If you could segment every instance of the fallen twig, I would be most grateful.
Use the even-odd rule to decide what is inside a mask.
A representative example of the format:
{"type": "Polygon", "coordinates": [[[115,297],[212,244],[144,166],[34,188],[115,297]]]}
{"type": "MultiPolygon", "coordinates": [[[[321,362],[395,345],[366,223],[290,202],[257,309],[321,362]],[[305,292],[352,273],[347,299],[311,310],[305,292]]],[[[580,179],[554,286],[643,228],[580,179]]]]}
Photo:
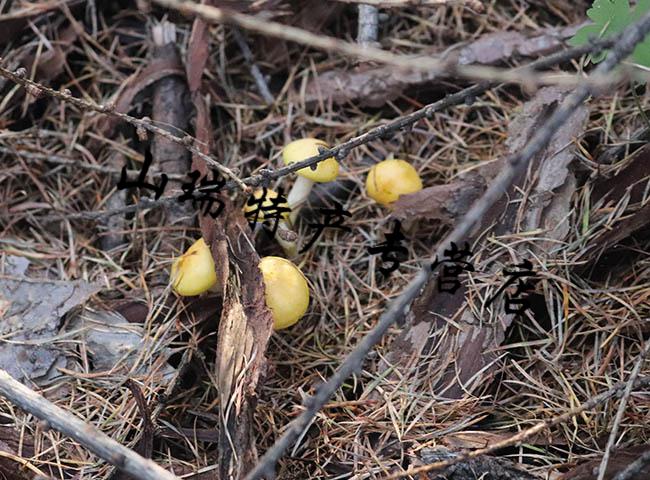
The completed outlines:
{"type": "Polygon", "coordinates": [[[90,424],[85,422],[50,402],[10,376],[5,370],[0,370],[0,393],[10,401],[25,411],[46,422],[52,428],[69,436],[100,457],[136,478],[144,480],[178,480],[178,478],[152,461],[146,459],[115,441],[90,424]]]}
{"type": "Polygon", "coordinates": [[[275,100],[269,89],[268,85],[257,64],[254,59],[253,55],[241,31],[235,26],[232,31],[236,42],[241,50],[244,57],[249,66],[250,71],[259,91],[266,103],[270,105],[274,103],[275,100]]]}
{"type": "Polygon", "coordinates": [[[597,480],[604,480],[611,451],[618,437],[618,430],[624,414],[634,384],[647,355],[650,351],[650,340],[644,345],[628,380],[619,405],[603,456],[602,460],[599,467],[597,480]]]}
{"type": "MultiPolygon", "coordinates": [[[[408,311],[411,302],[428,280],[432,273],[431,264],[435,258],[442,258],[446,250],[452,242],[461,243],[466,235],[471,231],[475,224],[501,196],[517,173],[525,169],[532,158],[546,145],[553,135],[571,115],[575,109],[591,95],[596,93],[588,81],[576,89],[548,119],[519,153],[510,157],[499,174],[453,230],[438,246],[433,257],[429,259],[399,297],[395,299],[381,316],[376,326],[362,339],[354,350],[349,354],[329,380],[319,387],[315,395],[306,399],[304,412],[291,423],[280,438],[270,447],[254,470],[247,476],[248,480],[258,479],[273,473],[275,464],[288,448],[308,426],[317,413],[352,373],[360,369],[363,361],[374,345],[376,345],[391,326],[408,311]]],[[[650,13],[626,29],[611,50],[604,62],[594,72],[601,75],[610,71],[618,65],[650,31],[650,13]]],[[[460,456],[452,461],[446,462],[445,467],[469,457],[460,456]]],[[[426,466],[424,471],[433,470],[444,466],[438,467],[426,466]]]]}
{"type": "MultiPolygon", "coordinates": [[[[431,118],[434,114],[447,108],[467,102],[473,102],[476,97],[500,84],[485,82],[464,89],[458,92],[448,95],[442,99],[407,115],[395,119],[386,124],[374,128],[341,144],[325,150],[320,154],[275,170],[263,169],[259,173],[237,181],[232,180],[226,183],[223,190],[232,190],[240,187],[240,182],[251,187],[268,186],[270,182],[292,173],[302,168],[311,166],[333,156],[341,160],[345,158],[351,150],[375,140],[389,137],[399,130],[407,130],[421,120],[427,118],[431,118]]],[[[112,209],[95,212],[82,212],[70,214],[53,214],[43,221],[63,218],[93,220],[143,210],[170,206],[176,201],[176,197],[169,196],[154,200],[142,196],[137,204],[128,206],[122,209],[112,209]]],[[[608,39],[601,39],[590,44],[565,50],[529,63],[528,68],[545,68],[594,52],[611,47],[620,36],[608,39]]],[[[182,142],[192,137],[175,137],[182,142]]],[[[0,68],[0,75],[7,70],[0,68]]],[[[172,135],[167,132],[163,131],[167,135],[172,135]]]]}

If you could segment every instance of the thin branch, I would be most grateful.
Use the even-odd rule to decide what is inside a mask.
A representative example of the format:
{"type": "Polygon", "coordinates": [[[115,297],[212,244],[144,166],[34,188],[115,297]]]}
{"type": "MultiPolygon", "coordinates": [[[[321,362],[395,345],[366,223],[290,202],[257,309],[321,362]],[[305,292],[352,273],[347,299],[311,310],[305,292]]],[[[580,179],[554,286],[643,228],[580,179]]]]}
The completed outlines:
{"type": "MultiPolygon", "coordinates": [[[[224,190],[245,189],[249,187],[268,186],[270,182],[295,172],[300,169],[314,165],[330,157],[335,157],[340,160],[344,159],[352,149],[381,138],[387,138],[399,130],[407,130],[423,118],[430,118],[437,112],[465,102],[471,102],[478,96],[501,84],[497,82],[484,82],[464,89],[407,115],[398,118],[388,123],[372,129],[365,133],[329,149],[323,149],[321,154],[276,170],[266,169],[244,179],[233,179],[226,183],[224,190]]],[[[111,111],[110,107],[80,100],[64,92],[58,92],[28,80],[0,66],[0,75],[13,80],[27,88],[31,85],[39,85],[40,91],[65,102],[67,101],[83,109],[116,116],[137,126],[142,125],[172,141],[183,144],[194,154],[196,149],[192,145],[193,140],[190,136],[178,137],[165,130],[152,126],[147,119],[139,119],[111,111]]],[[[621,35],[610,38],[596,40],[589,44],[565,50],[529,63],[524,68],[533,70],[551,67],[589,53],[594,53],[612,46],[621,35]]],[[[78,218],[98,218],[127,212],[118,210],[108,211],[94,212],[89,215],[73,214],[78,218]]],[[[172,198],[167,197],[154,201],[150,201],[146,208],[156,208],[169,205],[172,198]]],[[[215,160],[198,151],[198,154],[210,164],[218,164],[215,160]]],[[[130,208],[128,212],[132,212],[142,208],[130,208]]]]}
{"type": "MultiPolygon", "coordinates": [[[[447,108],[460,104],[473,102],[477,96],[501,84],[484,82],[464,89],[407,115],[398,118],[388,123],[372,129],[343,143],[326,150],[322,150],[320,154],[281,168],[276,170],[264,169],[257,174],[244,178],[241,182],[252,187],[263,186],[269,186],[270,182],[292,173],[302,168],[314,165],[330,157],[335,157],[339,160],[343,160],[352,149],[378,139],[386,138],[401,130],[408,130],[419,121],[425,118],[432,118],[434,114],[447,108]]],[[[71,214],[57,214],[40,219],[41,221],[56,220],[60,218],[94,220],[109,217],[115,215],[168,206],[172,204],[176,197],[164,197],[157,200],[142,196],[138,204],[119,209],[105,210],[97,212],[82,212],[71,214]]],[[[593,53],[612,46],[621,36],[598,40],[589,45],[584,45],[553,54],[530,63],[528,68],[547,68],[581,56],[588,53],[593,53]]],[[[232,190],[238,188],[238,183],[231,181],[224,186],[224,190],[232,190]]]]}
{"type": "Polygon", "coordinates": [[[5,370],[0,370],[0,394],[25,411],[46,422],[48,426],[74,439],[80,444],[101,458],[114,465],[135,478],[143,480],[180,480],[175,476],[152,461],[146,459],[112,439],[98,429],[50,402],[37,393],[11,377],[5,370]]]}
{"type": "Polygon", "coordinates": [[[628,380],[620,402],[608,440],[599,468],[597,480],[603,480],[605,476],[608,463],[611,451],[617,439],[619,427],[624,415],[629,397],[630,397],[633,385],[647,356],[650,351],[650,341],[647,341],[643,347],[628,380]]]}
{"type": "MultiPolygon", "coordinates": [[[[430,74],[456,76],[472,80],[509,82],[533,86],[547,84],[574,86],[583,84],[585,80],[581,75],[569,74],[558,75],[557,73],[546,74],[536,73],[526,69],[515,70],[477,65],[458,65],[454,61],[426,56],[409,56],[394,54],[387,51],[340,40],[336,38],[310,32],[288,25],[234,11],[186,0],[154,0],[160,5],[177,10],[183,14],[199,16],[207,22],[216,23],[229,23],[266,36],[294,42],[329,52],[334,52],[365,60],[373,61],[409,70],[426,71],[430,74]]],[[[589,80],[597,86],[611,83],[611,78],[602,78],[596,75],[589,80]]]]}
{"type": "Polygon", "coordinates": [[[630,464],[623,470],[618,473],[612,480],[632,480],[638,476],[650,463],[650,451],[646,451],[636,460],[630,464]]]}
{"type": "MultiPolygon", "coordinates": [[[[502,84],[496,82],[483,82],[446,96],[442,99],[407,115],[399,117],[385,124],[368,131],[343,143],[329,149],[323,149],[320,154],[275,170],[266,169],[257,174],[242,179],[244,183],[251,186],[268,186],[269,182],[280,178],[303,168],[312,166],[330,157],[334,157],[340,160],[344,159],[352,149],[368,143],[375,140],[388,138],[400,130],[408,130],[419,121],[426,118],[432,118],[434,114],[447,108],[460,104],[473,102],[476,97],[502,84]]],[[[597,40],[590,44],[568,49],[531,62],[524,67],[533,70],[550,67],[579,57],[585,54],[603,50],[612,46],[620,37],[620,35],[612,38],[597,40]]],[[[230,182],[226,184],[226,188],[232,189],[234,185],[230,182]]]]}
{"type": "Polygon", "coordinates": [[[237,185],[241,190],[248,191],[248,188],[234,172],[213,158],[199,151],[193,144],[194,139],[190,136],[179,137],[167,131],[152,124],[151,120],[147,118],[138,118],[116,111],[113,104],[99,104],[74,97],[69,91],[58,91],[33,81],[25,77],[26,70],[21,68],[14,72],[0,66],[0,75],[24,87],[33,96],[47,95],[73,105],[85,111],[93,111],[118,118],[137,127],[163,137],[175,143],[182,145],[194,154],[198,155],[237,185]]]}
{"type": "MultiPolygon", "coordinates": [[[[350,353],[329,380],[319,387],[315,395],[305,400],[303,413],[290,423],[282,436],[267,451],[256,466],[247,477],[247,480],[255,480],[274,473],[275,465],[285,451],[309,425],[317,413],[335,393],[349,376],[360,369],[365,358],[372,348],[379,342],[390,327],[407,312],[413,299],[417,296],[431,276],[431,263],[436,258],[441,258],[451,242],[460,243],[469,234],[476,223],[501,196],[518,173],[524,170],[534,156],[546,146],[555,133],[581,104],[592,94],[596,94],[590,83],[586,82],[575,90],[537,131],[522,150],[509,158],[504,167],[481,197],[474,204],[449,235],[439,243],[434,256],[429,259],[399,297],[392,301],[387,310],[381,315],[377,324],[359,343],[357,347],[350,353]]],[[[625,29],[607,57],[596,69],[595,74],[601,75],[610,71],[620,63],[650,31],[650,12],[638,22],[625,29]]],[[[446,466],[467,459],[462,455],[449,462],[446,466]]],[[[423,471],[433,470],[440,467],[425,466],[423,471]]],[[[413,475],[413,471],[404,474],[413,475]]]]}

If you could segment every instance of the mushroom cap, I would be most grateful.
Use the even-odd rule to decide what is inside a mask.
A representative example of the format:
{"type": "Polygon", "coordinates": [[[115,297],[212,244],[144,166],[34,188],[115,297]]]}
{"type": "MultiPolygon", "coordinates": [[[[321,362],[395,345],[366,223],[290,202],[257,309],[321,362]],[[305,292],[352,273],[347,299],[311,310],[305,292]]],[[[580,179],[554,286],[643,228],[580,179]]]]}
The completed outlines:
{"type": "MultiPolygon", "coordinates": [[[[271,189],[267,188],[265,200],[263,201],[261,206],[264,208],[270,208],[274,210],[278,208],[290,208],[285,197],[285,201],[280,203],[275,208],[272,200],[278,198],[278,193],[271,189]]],[[[251,205],[247,202],[243,209],[244,213],[249,213],[259,209],[258,220],[265,220],[265,210],[261,209],[258,203],[251,205]]],[[[255,199],[259,200],[264,195],[264,191],[261,187],[252,194],[255,199]]],[[[290,214],[290,210],[282,212],[279,216],[286,220],[288,220],[290,214]]],[[[271,214],[272,219],[276,217],[271,214]]]]}
{"type": "MultiPolygon", "coordinates": [[[[294,141],[285,146],[282,154],[285,165],[289,165],[320,154],[319,147],[328,148],[328,144],[323,141],[312,138],[306,138],[294,141]]],[[[312,170],[309,166],[296,171],[297,174],[305,177],[315,182],[323,183],[332,181],[336,179],[338,175],[339,165],[334,157],[330,157],[317,164],[316,170],[312,170]]]]}
{"type": "Polygon", "coordinates": [[[214,262],[210,249],[202,237],[189,247],[185,253],[174,261],[171,268],[171,275],[172,287],[179,295],[186,296],[193,296],[198,295],[206,291],[215,285],[217,280],[214,262]]]}
{"type": "Polygon", "coordinates": [[[369,171],[366,181],[366,186],[367,194],[377,202],[383,205],[387,205],[397,200],[400,195],[412,193],[416,192],[422,189],[422,182],[418,173],[408,162],[400,159],[390,159],[375,164],[369,171]]]}
{"type": "Polygon", "coordinates": [[[287,259],[275,256],[268,256],[261,259],[259,266],[264,280],[266,305],[271,310],[274,321],[274,329],[279,330],[294,325],[305,313],[309,305],[309,287],[306,279],[298,267],[287,259]]]}

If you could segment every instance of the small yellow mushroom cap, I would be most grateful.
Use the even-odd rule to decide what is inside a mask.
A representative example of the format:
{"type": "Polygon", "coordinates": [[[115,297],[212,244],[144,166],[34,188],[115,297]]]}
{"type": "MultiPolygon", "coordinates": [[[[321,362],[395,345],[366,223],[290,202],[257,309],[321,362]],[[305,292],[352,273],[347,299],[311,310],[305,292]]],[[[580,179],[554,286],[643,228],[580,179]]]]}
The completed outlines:
{"type": "Polygon", "coordinates": [[[423,188],[422,182],[420,177],[416,170],[406,161],[398,159],[390,159],[378,163],[371,168],[366,179],[366,190],[368,195],[377,202],[383,205],[387,205],[397,200],[400,195],[412,193],[419,191],[423,188]]]}
{"type": "Polygon", "coordinates": [[[265,298],[267,307],[271,310],[274,321],[274,329],[279,330],[292,326],[306,313],[309,303],[309,287],[306,279],[298,267],[290,261],[284,258],[273,256],[268,256],[261,259],[259,267],[262,273],[265,287],[265,298]]]}
{"type": "MultiPolygon", "coordinates": [[[[272,212],[278,209],[289,208],[287,201],[279,203],[275,208],[272,200],[278,198],[278,194],[276,191],[267,188],[265,200],[261,203],[263,208],[272,208],[272,212]]],[[[261,209],[259,203],[256,203],[251,205],[247,202],[244,206],[243,211],[247,214],[258,210],[259,212],[258,220],[265,220],[265,210],[261,209]]],[[[258,189],[253,193],[253,197],[257,200],[261,199],[264,194],[264,189],[258,189]]],[[[290,210],[281,212],[280,216],[286,220],[289,218],[290,210]]],[[[270,217],[275,217],[272,213],[270,217]]]]}
{"type": "Polygon", "coordinates": [[[171,275],[172,287],[177,294],[184,296],[193,296],[198,295],[206,291],[215,285],[217,280],[213,258],[210,249],[202,237],[190,246],[186,252],[180,257],[174,260],[171,269],[171,275]]]}
{"type": "MultiPolygon", "coordinates": [[[[311,138],[306,138],[294,141],[285,146],[282,154],[285,165],[289,165],[320,154],[319,147],[328,148],[328,145],[323,141],[311,138]]],[[[297,174],[305,177],[315,182],[323,183],[333,181],[338,177],[339,164],[333,156],[318,163],[315,171],[308,167],[296,171],[297,174]]]]}

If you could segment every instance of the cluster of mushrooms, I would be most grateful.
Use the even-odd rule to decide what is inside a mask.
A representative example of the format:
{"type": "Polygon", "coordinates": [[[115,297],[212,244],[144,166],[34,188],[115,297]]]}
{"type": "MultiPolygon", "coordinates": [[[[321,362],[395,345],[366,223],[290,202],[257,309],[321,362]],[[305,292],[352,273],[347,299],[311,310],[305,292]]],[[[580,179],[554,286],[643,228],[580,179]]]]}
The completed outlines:
{"type": "MultiPolygon", "coordinates": [[[[293,262],[285,258],[274,256],[266,256],[261,259],[259,265],[265,287],[265,299],[274,319],[274,329],[279,330],[292,326],[302,318],[308,309],[310,293],[307,279],[293,262]]],[[[175,292],[183,297],[199,295],[213,288],[217,282],[215,267],[209,247],[201,237],[180,257],[174,260],[171,270],[171,284],[175,292]]],[[[283,213],[278,225],[276,239],[289,257],[295,256],[297,251],[296,240],[287,240],[286,231],[290,231],[300,209],[307,199],[314,183],[334,182],[338,175],[339,165],[335,158],[331,157],[318,163],[315,169],[308,167],[296,171],[298,176],[286,199],[289,211],[283,213]]],[[[422,182],[418,173],[408,162],[398,159],[388,159],[374,165],[369,172],[365,183],[367,195],[381,205],[386,206],[397,200],[400,195],[417,192],[422,189],[422,182]]],[[[288,165],[319,155],[321,148],[328,148],[326,143],[318,139],[306,138],[291,142],[282,150],[283,162],[288,165]]],[[[277,192],[266,188],[266,196],[263,205],[272,205],[272,199],[277,198],[277,192]]],[[[264,190],[260,189],[252,194],[258,201],[264,194],[264,190]]],[[[250,212],[254,207],[246,204],[243,212],[250,212]]],[[[259,212],[259,220],[264,220],[263,212],[259,212]]]]}

